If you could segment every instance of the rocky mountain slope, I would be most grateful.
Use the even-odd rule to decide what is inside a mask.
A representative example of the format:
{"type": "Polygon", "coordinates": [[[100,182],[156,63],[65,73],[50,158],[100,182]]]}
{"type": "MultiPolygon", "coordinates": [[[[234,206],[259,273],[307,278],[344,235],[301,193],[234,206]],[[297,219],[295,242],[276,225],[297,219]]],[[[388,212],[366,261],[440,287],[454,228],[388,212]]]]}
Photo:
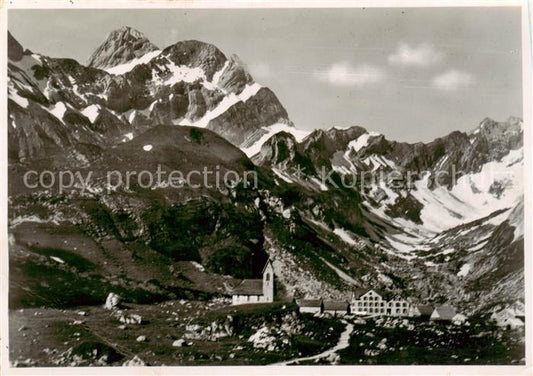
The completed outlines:
{"type": "MultiPolygon", "coordinates": [[[[488,305],[496,301],[512,302],[523,298],[523,237],[522,122],[514,117],[505,122],[496,122],[490,119],[484,119],[475,130],[469,133],[456,132],[427,144],[411,144],[389,141],[382,135],[357,127],[342,129],[316,130],[300,143],[289,133],[279,133],[267,141],[252,159],[258,165],[272,169],[278,180],[314,190],[325,196],[333,192],[347,190],[358,196],[359,219],[354,221],[333,220],[319,211],[317,207],[305,214],[309,220],[334,233],[344,242],[357,249],[370,240],[375,253],[385,252],[387,256],[406,260],[375,264],[365,276],[367,284],[393,286],[400,284],[414,288],[409,294],[423,300],[451,301],[465,308],[474,310],[480,301],[488,305]]],[[[337,213],[343,213],[344,205],[337,205],[337,213]]],[[[349,210],[356,211],[354,203],[349,210]]]]}
{"type": "Polygon", "coordinates": [[[25,50],[9,33],[8,94],[9,192],[11,307],[100,303],[111,289],[135,302],[149,302],[178,297],[198,298],[228,294],[239,279],[257,275],[267,257],[273,257],[281,296],[297,296],[350,298],[352,288],[373,286],[420,302],[450,302],[465,312],[482,312],[523,299],[523,243],[522,120],[513,117],[502,123],[485,118],[471,133],[455,132],[428,143],[399,143],[360,127],[338,128],[308,132],[295,128],[273,91],[256,83],[236,56],[227,57],[213,45],[197,41],[181,41],[160,50],[134,29],[124,28],[111,33],[93,54],[87,67],[71,59],[52,58],[25,50]],[[170,187],[168,183],[148,184],[136,178],[128,187],[107,180],[108,172],[175,170],[186,173],[203,168],[257,173],[257,184],[247,188],[239,178],[217,186],[212,175],[202,182],[200,176],[195,178],[200,187],[170,187]],[[60,171],[70,169],[87,178],[87,184],[74,184],[60,193],[55,187],[29,188],[22,183],[27,169],[60,171]]]}
{"type": "Polygon", "coordinates": [[[88,66],[98,68],[116,67],[115,66],[130,62],[135,59],[140,58],[150,52],[158,51],[158,48],[154,45],[139,31],[128,27],[123,27],[113,31],[108,35],[104,41],[92,54],[88,61],[88,66]]]}
{"type": "Polygon", "coordinates": [[[81,164],[94,157],[95,147],[87,151],[86,144],[101,148],[130,139],[155,125],[162,124],[192,125],[214,130],[236,145],[240,145],[252,136],[257,138],[268,131],[263,128],[280,123],[291,125],[285,110],[271,90],[254,82],[236,56],[228,58],[213,45],[197,41],[182,41],[159,51],[140,33],[129,28],[123,28],[111,33],[91,57],[89,66],[83,66],[74,60],[46,57],[26,50],[9,34],[10,52],[8,66],[10,160],[22,162],[29,159],[54,158],[55,151],[70,150],[70,160],[76,160],[81,164]]]}

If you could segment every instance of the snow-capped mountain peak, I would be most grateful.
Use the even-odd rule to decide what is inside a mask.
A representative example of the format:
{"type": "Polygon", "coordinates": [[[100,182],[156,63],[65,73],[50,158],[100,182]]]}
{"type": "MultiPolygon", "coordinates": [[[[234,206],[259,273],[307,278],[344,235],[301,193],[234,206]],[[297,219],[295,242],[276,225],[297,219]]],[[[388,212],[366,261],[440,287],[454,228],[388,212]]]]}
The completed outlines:
{"type": "Polygon", "coordinates": [[[158,50],[158,48],[147,39],[143,33],[128,26],[125,26],[118,29],[111,31],[90,57],[88,61],[88,66],[99,68],[107,68],[112,67],[132,61],[141,57],[147,53],[158,50]]]}
{"type": "MultiPolygon", "coordinates": [[[[103,146],[126,141],[157,124],[190,125],[211,129],[237,146],[245,142],[249,144],[269,131],[265,128],[281,123],[291,126],[288,114],[272,91],[254,81],[239,58],[234,55],[228,58],[215,45],[195,40],[180,41],[163,49],[157,49],[142,33],[129,27],[124,27],[111,32],[90,58],[90,67],[84,66],[71,59],[56,59],[28,52],[9,34],[10,54],[8,86],[10,104],[10,129],[13,140],[12,156],[17,159],[46,157],[50,150],[70,150],[81,142],[103,146]]],[[[76,150],[82,154],[87,151],[76,150]]]]}

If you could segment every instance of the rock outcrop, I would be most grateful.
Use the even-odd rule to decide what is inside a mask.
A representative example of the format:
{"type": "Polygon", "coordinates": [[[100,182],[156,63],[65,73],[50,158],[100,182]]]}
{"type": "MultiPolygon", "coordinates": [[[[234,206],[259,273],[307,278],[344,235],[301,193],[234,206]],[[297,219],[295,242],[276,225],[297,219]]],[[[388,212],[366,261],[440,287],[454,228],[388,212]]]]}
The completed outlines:
{"type": "Polygon", "coordinates": [[[105,39],[93,53],[88,60],[88,66],[98,68],[104,68],[111,67],[128,62],[134,59],[142,56],[149,52],[157,50],[157,47],[150,42],[141,32],[130,27],[125,26],[109,33],[105,39]]]}

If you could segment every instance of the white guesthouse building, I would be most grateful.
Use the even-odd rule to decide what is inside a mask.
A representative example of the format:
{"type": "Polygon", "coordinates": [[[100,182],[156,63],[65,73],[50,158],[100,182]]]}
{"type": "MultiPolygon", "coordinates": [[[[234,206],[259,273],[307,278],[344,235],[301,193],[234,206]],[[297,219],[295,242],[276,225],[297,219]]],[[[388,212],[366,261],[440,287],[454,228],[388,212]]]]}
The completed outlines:
{"type": "Polygon", "coordinates": [[[259,303],[266,303],[274,301],[274,269],[270,258],[265,265],[262,272],[263,276],[262,279],[245,279],[233,290],[232,299],[232,305],[259,303]]]}
{"type": "Polygon", "coordinates": [[[351,306],[351,313],[357,315],[372,315],[395,316],[409,316],[410,305],[407,301],[400,298],[394,298],[388,301],[384,299],[383,294],[381,294],[372,289],[368,289],[366,290],[355,290],[353,296],[351,306]]]}

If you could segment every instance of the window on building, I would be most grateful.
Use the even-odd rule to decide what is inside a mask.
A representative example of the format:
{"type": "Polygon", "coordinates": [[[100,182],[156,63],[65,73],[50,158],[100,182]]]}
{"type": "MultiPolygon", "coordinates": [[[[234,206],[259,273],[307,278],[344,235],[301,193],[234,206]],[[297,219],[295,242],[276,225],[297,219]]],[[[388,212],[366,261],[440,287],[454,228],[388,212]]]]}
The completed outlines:
{"type": "Polygon", "coordinates": [[[268,272],[265,277],[265,279],[267,282],[270,281],[270,275],[268,272]]]}

